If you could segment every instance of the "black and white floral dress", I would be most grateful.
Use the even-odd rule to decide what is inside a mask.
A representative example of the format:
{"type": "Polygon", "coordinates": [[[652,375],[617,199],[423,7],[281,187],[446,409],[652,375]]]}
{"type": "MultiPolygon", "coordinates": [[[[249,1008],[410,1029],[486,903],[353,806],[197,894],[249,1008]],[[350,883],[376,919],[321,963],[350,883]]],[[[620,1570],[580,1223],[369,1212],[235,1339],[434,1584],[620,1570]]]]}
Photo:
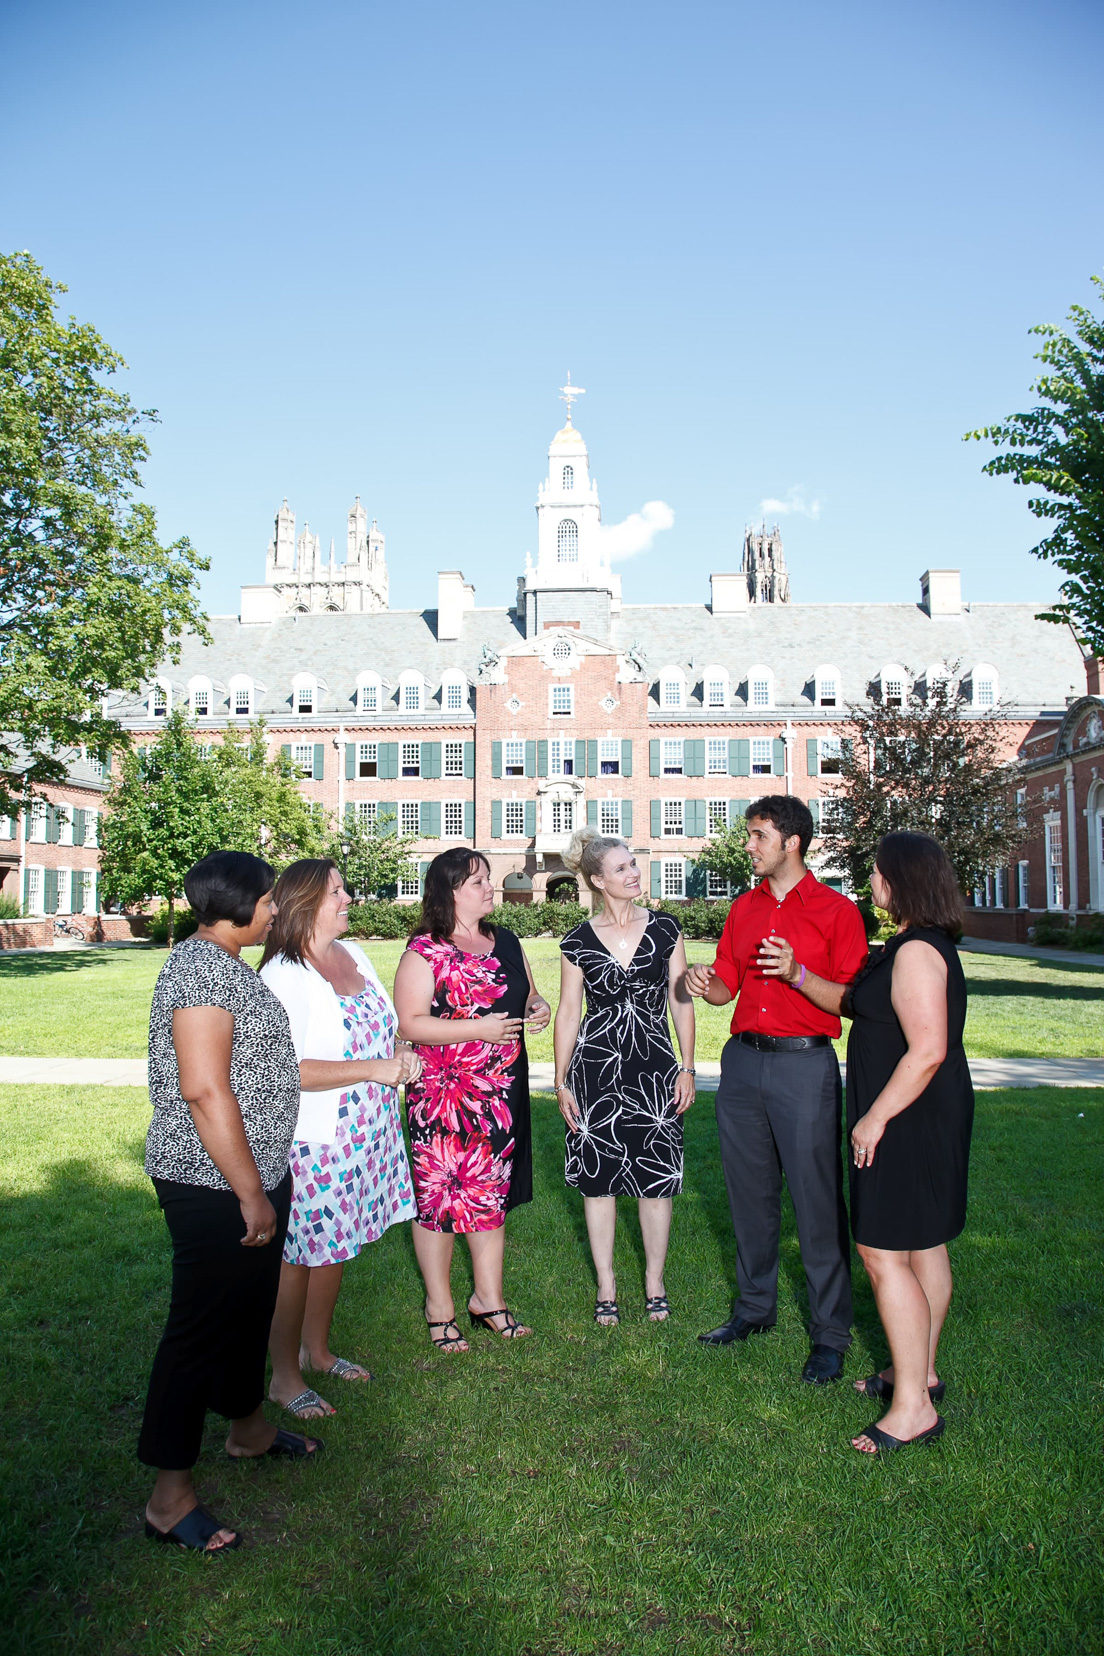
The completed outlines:
{"type": "Polygon", "coordinates": [[[670,1197],[681,1191],[683,1168],[683,1129],[673,1099],[678,1067],[670,1037],[667,1008],[670,957],[682,933],[669,915],[650,911],[642,939],[627,968],[603,945],[587,920],[567,934],[560,945],[564,955],[583,972],[587,1008],[565,1080],[577,1104],[580,1129],[566,1132],[566,1183],[588,1196],[670,1197]]]}

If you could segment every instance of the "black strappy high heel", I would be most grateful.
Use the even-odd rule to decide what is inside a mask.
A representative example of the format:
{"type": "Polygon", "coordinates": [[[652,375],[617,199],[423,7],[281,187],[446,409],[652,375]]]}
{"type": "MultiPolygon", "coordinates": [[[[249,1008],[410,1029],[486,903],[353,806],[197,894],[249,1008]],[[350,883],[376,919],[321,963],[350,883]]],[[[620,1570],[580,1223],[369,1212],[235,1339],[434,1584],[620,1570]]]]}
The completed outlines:
{"type": "Polygon", "coordinates": [[[462,1345],[467,1347],[467,1343],[460,1332],[455,1317],[442,1321],[432,1321],[426,1316],[425,1320],[430,1333],[431,1343],[438,1349],[442,1351],[448,1351],[455,1347],[462,1345]],[[445,1334],[435,1335],[431,1332],[435,1328],[445,1330],[445,1334]],[[456,1329],[454,1334],[447,1333],[448,1329],[456,1329]]]}
{"type": "Polygon", "coordinates": [[[524,1337],[517,1332],[521,1326],[512,1312],[506,1306],[491,1312],[476,1312],[468,1305],[469,1317],[473,1327],[481,1326],[504,1339],[524,1337]],[[497,1327],[492,1320],[498,1316],[504,1316],[507,1320],[506,1326],[502,1328],[497,1327]]]}

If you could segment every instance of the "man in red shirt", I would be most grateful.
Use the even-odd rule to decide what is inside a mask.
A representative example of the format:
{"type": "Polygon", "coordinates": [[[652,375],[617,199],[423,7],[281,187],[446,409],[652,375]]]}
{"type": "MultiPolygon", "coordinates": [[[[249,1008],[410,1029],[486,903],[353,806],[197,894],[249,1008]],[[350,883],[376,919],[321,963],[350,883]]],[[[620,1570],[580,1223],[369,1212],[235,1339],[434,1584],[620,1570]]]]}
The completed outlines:
{"type": "Polygon", "coordinates": [[[779,976],[776,954],[761,949],[768,938],[786,939],[803,969],[836,983],[850,983],[866,960],[868,940],[856,904],[816,880],[803,861],[814,831],[811,812],[797,797],[772,794],[752,803],[747,812],[748,850],[760,883],[733,903],[712,966],[692,965],[685,980],[689,992],[719,1006],[738,998],[723,1054],[716,1106],[721,1156],[738,1250],[738,1296],[729,1321],[698,1338],[708,1344],[727,1344],[770,1329],[776,1321],[782,1178],[785,1174],[795,1212],[810,1306],[811,1351],[800,1378],[819,1385],[840,1378],[851,1335],[850,1253],[842,1184],[840,1071],[831,1039],[841,1034],[840,1019],[820,1011],[779,976]]]}

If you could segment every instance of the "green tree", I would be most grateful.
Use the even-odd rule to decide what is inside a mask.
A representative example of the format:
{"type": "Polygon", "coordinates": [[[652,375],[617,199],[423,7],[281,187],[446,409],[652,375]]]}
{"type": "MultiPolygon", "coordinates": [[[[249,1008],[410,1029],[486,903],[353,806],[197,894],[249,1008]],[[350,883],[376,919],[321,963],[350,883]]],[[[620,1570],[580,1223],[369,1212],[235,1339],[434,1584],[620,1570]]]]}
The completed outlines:
{"type": "Polygon", "coordinates": [[[119,739],[119,726],[103,713],[103,700],[113,691],[135,692],[189,628],[207,637],[196,591],[196,573],[208,567],[184,538],[166,546],[159,542],[154,510],[132,499],[149,449],[140,428],[157,418],[104,381],[126,364],[93,328],[55,315],[55,296],[64,292],[26,252],[0,256],[0,734],[0,781],[0,812],[8,810],[42,783],[64,779],[68,751],[83,745],[99,752],[119,739]]]}
{"type": "MultiPolygon", "coordinates": [[[[1040,325],[1030,330],[1046,341],[1036,356],[1046,370],[1031,388],[1045,400],[1030,411],[966,434],[966,439],[988,439],[1004,450],[982,469],[990,476],[1011,476],[1015,483],[1044,491],[1027,502],[1033,515],[1056,526],[1033,550],[1036,555],[1057,565],[1066,575],[1060,586],[1063,599],[1038,618],[1070,625],[1095,656],[1104,656],[1104,322],[1084,306],[1074,305],[1069,314],[1070,334],[1053,325],[1040,325]]],[[[1094,274],[1091,281],[1104,293],[1104,281],[1094,274]]]]}
{"type": "Polygon", "coordinates": [[[283,751],[269,759],[264,720],[256,720],[246,734],[230,728],[225,732],[222,743],[211,748],[210,761],[215,771],[223,824],[221,843],[224,848],[248,851],[281,868],[298,858],[322,856],[325,827],[299,790],[300,771],[283,751]]]}
{"type": "Polygon", "coordinates": [[[184,875],[195,862],[224,844],[226,814],[219,769],[196,742],[182,709],[172,712],[156,742],[142,753],[127,746],[120,752],[119,773],[107,797],[102,835],[101,878],[106,895],[128,906],[142,904],[159,895],[167,902],[170,948],[174,942],[176,904],[182,892],[184,875]]]}
{"type": "Polygon", "coordinates": [[[745,820],[741,817],[710,839],[698,860],[709,872],[727,880],[736,892],[749,890],[754,881],[754,872],[746,849],[747,833],[745,820]]]}
{"type": "Polygon", "coordinates": [[[333,859],[343,871],[349,891],[360,899],[395,896],[400,878],[417,878],[417,866],[409,860],[408,850],[416,841],[416,836],[399,836],[396,832],[396,820],[393,813],[387,813],[368,824],[350,813],[331,829],[326,841],[325,854],[333,859]]]}
{"type": "Polygon", "coordinates": [[[885,833],[904,829],[932,834],[947,850],[963,889],[969,890],[992,869],[1009,866],[1025,837],[1024,821],[1014,796],[1018,767],[1004,759],[998,708],[979,715],[970,712],[954,678],[929,682],[925,699],[912,690],[903,706],[852,704],[849,709],[850,738],[843,743],[838,793],[829,813],[821,796],[821,825],[828,862],[847,871],[854,890],[861,895],[868,889],[878,839],[885,833]]]}

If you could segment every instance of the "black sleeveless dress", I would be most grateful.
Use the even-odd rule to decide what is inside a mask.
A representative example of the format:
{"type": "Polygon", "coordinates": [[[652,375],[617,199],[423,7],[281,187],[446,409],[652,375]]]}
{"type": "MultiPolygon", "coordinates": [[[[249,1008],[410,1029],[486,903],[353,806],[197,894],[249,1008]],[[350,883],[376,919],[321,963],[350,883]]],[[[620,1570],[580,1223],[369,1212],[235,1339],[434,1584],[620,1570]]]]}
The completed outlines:
{"type": "Polygon", "coordinates": [[[969,1155],[974,1109],[973,1089],[962,1041],[967,999],[964,975],[955,945],[942,930],[916,928],[890,938],[880,958],[866,967],[851,987],[848,1009],[853,1020],[847,1046],[847,1135],[876,1100],[908,1046],[891,1003],[893,961],[908,941],[921,940],[939,951],[947,966],[948,1037],[946,1058],[923,1093],[887,1125],[870,1167],[857,1169],[848,1148],[851,1231],[857,1243],[890,1251],[933,1248],[959,1235],[965,1226],[969,1155]]]}
{"type": "Polygon", "coordinates": [[[562,953],[584,973],[586,1011],[566,1076],[577,1105],[581,1128],[566,1132],[565,1182],[587,1196],[623,1195],[664,1199],[681,1192],[683,1169],[683,1126],[675,1111],[674,1092],[678,1069],[668,1025],[669,960],[682,932],[672,917],[652,910],[648,916],[643,937],[627,968],[604,947],[588,921],[570,931],[561,942],[562,953]]]}

